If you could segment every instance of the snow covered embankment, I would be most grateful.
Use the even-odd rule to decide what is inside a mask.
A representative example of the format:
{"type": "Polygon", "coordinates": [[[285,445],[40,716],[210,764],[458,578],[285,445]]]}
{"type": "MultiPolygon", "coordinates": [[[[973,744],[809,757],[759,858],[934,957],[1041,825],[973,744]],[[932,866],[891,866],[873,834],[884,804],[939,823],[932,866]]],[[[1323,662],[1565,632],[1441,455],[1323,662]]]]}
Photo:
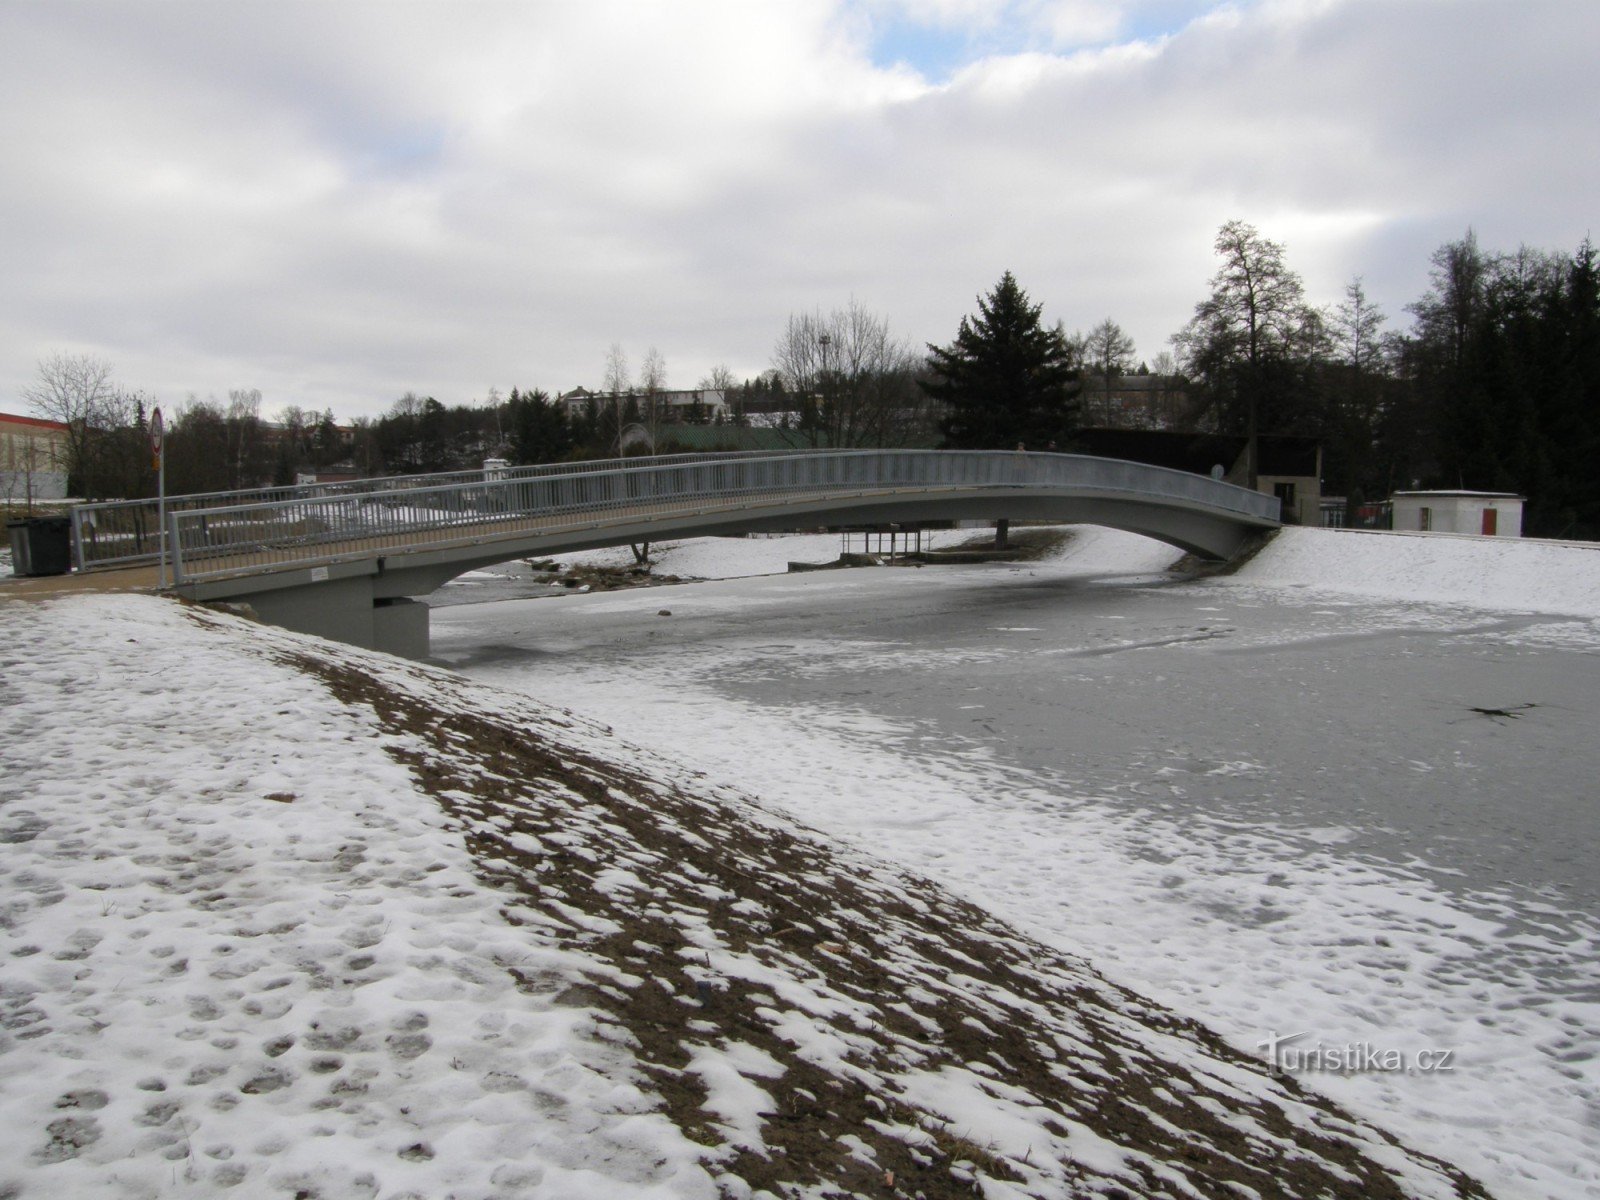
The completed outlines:
{"type": "Polygon", "coordinates": [[[5,963],[0,1021],[0,1195],[129,1196],[240,1194],[326,1196],[750,1196],[753,1190],[887,1196],[1450,1196],[1483,1194],[1476,1186],[1227,1049],[1211,1036],[923,883],[817,838],[563,713],[458,677],[151,599],[118,596],[2,605],[7,772],[0,797],[5,963]]]}
{"type": "Polygon", "coordinates": [[[1432,534],[1390,533],[1289,527],[1279,531],[1263,549],[1229,578],[1239,583],[1353,593],[1410,601],[1600,617],[1600,545],[1432,534]]]}

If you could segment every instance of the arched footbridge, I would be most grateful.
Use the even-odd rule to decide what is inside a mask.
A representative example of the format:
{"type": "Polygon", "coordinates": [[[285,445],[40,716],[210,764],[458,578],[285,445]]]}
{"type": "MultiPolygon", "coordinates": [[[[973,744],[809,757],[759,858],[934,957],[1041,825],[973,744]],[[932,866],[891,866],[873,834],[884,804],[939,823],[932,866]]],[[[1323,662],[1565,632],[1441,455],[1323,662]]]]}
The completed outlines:
{"type": "MultiPolygon", "coordinates": [[[[1117,460],[1063,454],[983,451],[872,451],[868,450],[668,456],[546,466],[364,483],[331,493],[328,488],[280,489],[267,498],[183,497],[169,502],[165,530],[172,587],[192,600],[245,600],[268,622],[417,658],[428,653],[427,607],[416,600],[467,570],[516,559],[651,540],[810,528],[967,519],[1043,520],[1104,525],[1149,536],[1208,558],[1228,558],[1253,533],[1279,524],[1277,498],[1193,474],[1117,460]]],[[[132,559],[132,534],[117,529],[112,511],[87,506],[73,518],[79,567],[132,559]]],[[[146,555],[154,539],[145,534],[138,549],[146,555]]]]}

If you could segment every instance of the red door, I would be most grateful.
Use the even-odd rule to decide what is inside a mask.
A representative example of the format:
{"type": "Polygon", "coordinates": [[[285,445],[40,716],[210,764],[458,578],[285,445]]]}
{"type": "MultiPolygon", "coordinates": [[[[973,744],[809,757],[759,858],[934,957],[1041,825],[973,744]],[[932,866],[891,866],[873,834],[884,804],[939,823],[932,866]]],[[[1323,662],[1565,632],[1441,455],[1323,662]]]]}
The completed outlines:
{"type": "Polygon", "coordinates": [[[1486,536],[1493,536],[1497,534],[1497,510],[1487,507],[1482,514],[1482,534],[1486,536]]]}

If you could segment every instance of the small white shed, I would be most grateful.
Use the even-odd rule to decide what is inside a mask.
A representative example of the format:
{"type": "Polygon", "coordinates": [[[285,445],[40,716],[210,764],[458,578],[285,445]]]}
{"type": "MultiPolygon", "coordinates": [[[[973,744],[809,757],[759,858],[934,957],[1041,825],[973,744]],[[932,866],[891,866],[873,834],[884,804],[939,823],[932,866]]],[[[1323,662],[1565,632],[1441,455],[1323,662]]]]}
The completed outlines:
{"type": "Polygon", "coordinates": [[[1488,536],[1522,537],[1522,514],[1524,497],[1511,493],[1464,491],[1412,491],[1393,493],[1392,528],[1396,531],[1427,531],[1488,536]]]}

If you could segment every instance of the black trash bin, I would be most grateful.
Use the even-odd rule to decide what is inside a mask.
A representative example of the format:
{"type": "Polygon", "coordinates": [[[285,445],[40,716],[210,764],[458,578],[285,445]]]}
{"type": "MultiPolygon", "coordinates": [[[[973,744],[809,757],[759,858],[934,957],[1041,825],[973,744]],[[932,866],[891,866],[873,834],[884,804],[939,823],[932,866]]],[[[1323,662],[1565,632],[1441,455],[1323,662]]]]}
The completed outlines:
{"type": "Polygon", "coordinates": [[[71,520],[64,515],[8,522],[15,574],[19,576],[46,576],[67,574],[71,567],[71,520]]]}

